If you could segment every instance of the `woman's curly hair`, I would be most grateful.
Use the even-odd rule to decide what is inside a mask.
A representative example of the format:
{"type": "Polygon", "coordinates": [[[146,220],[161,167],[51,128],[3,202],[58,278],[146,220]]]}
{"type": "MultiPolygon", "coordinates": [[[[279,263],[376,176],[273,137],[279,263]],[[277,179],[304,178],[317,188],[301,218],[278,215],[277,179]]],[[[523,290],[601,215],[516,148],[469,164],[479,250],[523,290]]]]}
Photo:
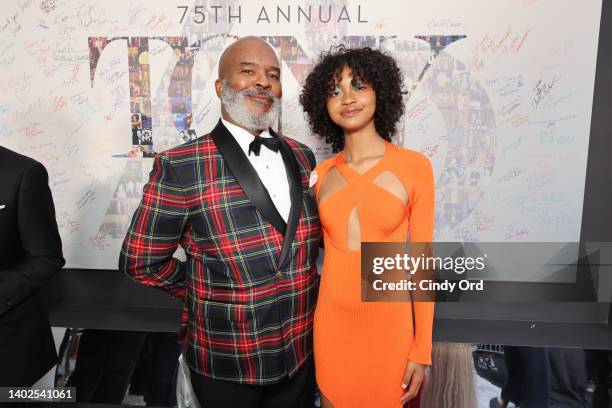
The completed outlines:
{"type": "Polygon", "coordinates": [[[368,47],[349,49],[339,45],[328,52],[322,53],[317,64],[306,79],[300,98],[300,102],[306,114],[311,130],[322,138],[326,143],[331,145],[333,151],[338,152],[344,148],[344,137],[342,129],[332,121],[326,106],[329,91],[334,89],[344,67],[350,68],[354,76],[373,87],[376,94],[376,106],[374,116],[374,123],[377,131],[385,140],[390,141],[396,130],[396,124],[404,112],[403,89],[403,78],[400,70],[395,60],[390,56],[368,47]]]}

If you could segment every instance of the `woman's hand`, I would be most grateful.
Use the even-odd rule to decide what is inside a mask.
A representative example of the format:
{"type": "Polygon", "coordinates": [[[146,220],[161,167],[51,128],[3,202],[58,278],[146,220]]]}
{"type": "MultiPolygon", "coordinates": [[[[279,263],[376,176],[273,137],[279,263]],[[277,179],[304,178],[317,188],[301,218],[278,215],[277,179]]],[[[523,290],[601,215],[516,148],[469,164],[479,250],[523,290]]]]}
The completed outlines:
{"type": "Polygon", "coordinates": [[[403,380],[401,385],[405,392],[402,396],[400,401],[403,404],[415,397],[424,381],[426,368],[425,366],[412,361],[408,360],[403,380]]]}

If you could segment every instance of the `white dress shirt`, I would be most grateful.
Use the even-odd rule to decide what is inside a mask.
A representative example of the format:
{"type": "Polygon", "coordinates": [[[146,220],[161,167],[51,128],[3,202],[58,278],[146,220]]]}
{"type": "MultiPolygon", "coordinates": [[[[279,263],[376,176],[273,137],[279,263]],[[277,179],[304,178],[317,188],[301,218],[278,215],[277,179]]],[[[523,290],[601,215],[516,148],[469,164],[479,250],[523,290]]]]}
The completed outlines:
{"type": "MultiPolygon", "coordinates": [[[[258,157],[253,153],[249,156],[249,144],[254,140],[254,136],[246,130],[226,121],[222,118],[221,120],[223,124],[234,137],[248,158],[268,192],[273,202],[283,219],[287,222],[291,205],[289,185],[283,160],[280,151],[274,152],[265,146],[261,146],[260,154],[258,157]]],[[[260,134],[260,138],[273,137],[267,129],[260,134]]]]}

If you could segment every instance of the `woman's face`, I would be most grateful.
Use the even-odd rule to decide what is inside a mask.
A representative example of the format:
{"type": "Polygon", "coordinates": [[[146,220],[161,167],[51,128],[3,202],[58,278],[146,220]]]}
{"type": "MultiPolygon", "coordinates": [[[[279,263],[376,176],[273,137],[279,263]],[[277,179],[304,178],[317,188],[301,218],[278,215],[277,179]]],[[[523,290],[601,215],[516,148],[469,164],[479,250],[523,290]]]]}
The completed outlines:
{"type": "Polygon", "coordinates": [[[327,110],[333,122],[345,131],[356,131],[364,128],[373,123],[376,106],[376,94],[371,85],[364,82],[358,78],[354,78],[350,68],[344,67],[341,73],[341,78],[336,84],[334,88],[329,91],[327,98],[327,110]]]}

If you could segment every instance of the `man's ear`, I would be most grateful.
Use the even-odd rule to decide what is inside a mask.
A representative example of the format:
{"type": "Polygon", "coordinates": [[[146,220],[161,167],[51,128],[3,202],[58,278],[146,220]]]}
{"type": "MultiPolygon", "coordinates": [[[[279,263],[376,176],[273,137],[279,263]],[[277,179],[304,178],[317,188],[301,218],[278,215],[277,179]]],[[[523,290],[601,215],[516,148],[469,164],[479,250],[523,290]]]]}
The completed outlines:
{"type": "Polygon", "coordinates": [[[222,87],[222,81],[221,79],[217,79],[215,82],[215,87],[216,95],[220,98],[222,87]]]}

